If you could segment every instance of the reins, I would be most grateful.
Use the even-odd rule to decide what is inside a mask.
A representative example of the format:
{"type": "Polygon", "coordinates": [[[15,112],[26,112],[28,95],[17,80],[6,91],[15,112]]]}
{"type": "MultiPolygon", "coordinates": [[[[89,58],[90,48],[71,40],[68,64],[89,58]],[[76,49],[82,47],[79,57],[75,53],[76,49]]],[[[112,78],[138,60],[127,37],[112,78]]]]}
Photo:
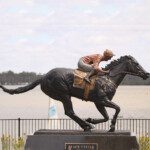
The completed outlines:
{"type": "Polygon", "coordinates": [[[123,71],[125,72],[121,72],[114,75],[111,75],[109,74],[110,77],[113,77],[120,74],[127,74],[137,76],[138,76],[140,75],[135,73],[129,72],[123,71]]]}
{"type": "MultiPolygon", "coordinates": [[[[128,74],[136,76],[139,76],[139,74],[129,72],[123,71],[125,72],[121,72],[116,74],[112,76],[113,75],[108,75],[111,77],[113,77],[119,74],[128,74]]],[[[106,77],[104,79],[114,85],[116,89],[118,87],[114,82],[106,77]]]]}

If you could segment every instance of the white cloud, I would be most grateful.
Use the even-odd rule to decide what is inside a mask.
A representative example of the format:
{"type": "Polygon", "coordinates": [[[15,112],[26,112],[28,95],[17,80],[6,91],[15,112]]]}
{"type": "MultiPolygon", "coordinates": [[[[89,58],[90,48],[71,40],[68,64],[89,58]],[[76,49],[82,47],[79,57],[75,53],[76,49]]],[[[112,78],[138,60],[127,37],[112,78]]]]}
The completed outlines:
{"type": "Polygon", "coordinates": [[[51,16],[55,14],[55,11],[53,10],[47,14],[49,15],[47,16],[51,16]]]}
{"type": "Polygon", "coordinates": [[[34,52],[44,51],[45,50],[45,46],[40,45],[42,46],[40,46],[38,45],[33,47],[29,46],[26,46],[25,50],[24,48],[25,51],[34,52]]]}
{"type": "Polygon", "coordinates": [[[19,13],[20,14],[22,15],[27,14],[28,11],[23,9],[24,10],[20,10],[19,13]]]}
{"type": "Polygon", "coordinates": [[[35,5],[34,1],[30,0],[10,0],[12,1],[8,0],[4,0],[0,1],[0,7],[3,8],[10,8],[16,6],[14,7],[18,6],[22,6],[33,7],[35,5]]]}
{"type": "Polygon", "coordinates": [[[88,15],[93,13],[93,11],[91,10],[86,10],[84,13],[88,15]]]}
{"type": "Polygon", "coordinates": [[[27,39],[21,39],[17,42],[22,43],[26,43],[27,41],[27,39]]]}
{"type": "Polygon", "coordinates": [[[48,42],[48,46],[52,45],[55,41],[56,40],[51,40],[48,42]]]}
{"type": "Polygon", "coordinates": [[[32,25],[33,24],[34,25],[38,24],[36,25],[39,26],[37,25],[41,23],[46,19],[42,17],[40,18],[41,17],[37,18],[29,18],[29,17],[25,19],[25,23],[31,24],[32,25]]]}
{"type": "Polygon", "coordinates": [[[63,66],[66,67],[75,67],[79,58],[84,55],[102,52],[107,48],[112,49],[117,56],[118,57],[129,54],[133,55],[146,67],[147,71],[150,67],[148,63],[150,56],[149,50],[150,48],[150,17],[149,0],[136,1],[124,0],[123,1],[117,0],[112,1],[108,0],[103,1],[95,0],[54,0],[56,1],[48,0],[38,0],[34,1],[18,0],[7,1],[0,1],[0,21],[1,19],[0,28],[0,59],[13,59],[9,61],[15,64],[19,63],[19,67],[12,66],[6,63],[1,64],[4,70],[9,68],[16,71],[17,69],[24,70],[31,70],[39,72],[45,72],[47,68],[63,66]],[[17,13],[9,13],[10,8],[19,8],[17,13]],[[9,39],[14,36],[19,36],[18,40],[10,41],[9,39]],[[12,52],[17,56],[15,60],[12,60],[16,57],[11,57],[12,52]],[[43,4],[47,6],[47,10],[44,10],[43,4]],[[21,58],[24,58],[22,63],[20,64],[21,58]],[[32,61],[35,63],[33,68],[32,61]],[[41,39],[36,37],[36,36],[40,37],[41,34],[41,39]],[[144,59],[141,59],[141,54],[144,59]]]}

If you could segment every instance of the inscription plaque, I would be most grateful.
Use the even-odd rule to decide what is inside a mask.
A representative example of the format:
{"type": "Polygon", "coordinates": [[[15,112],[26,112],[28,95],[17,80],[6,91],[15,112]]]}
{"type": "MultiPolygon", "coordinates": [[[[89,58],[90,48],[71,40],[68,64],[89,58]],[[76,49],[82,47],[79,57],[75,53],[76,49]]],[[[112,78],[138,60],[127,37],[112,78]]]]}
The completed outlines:
{"type": "Polygon", "coordinates": [[[65,150],[98,150],[98,143],[65,143],[65,150]]]}

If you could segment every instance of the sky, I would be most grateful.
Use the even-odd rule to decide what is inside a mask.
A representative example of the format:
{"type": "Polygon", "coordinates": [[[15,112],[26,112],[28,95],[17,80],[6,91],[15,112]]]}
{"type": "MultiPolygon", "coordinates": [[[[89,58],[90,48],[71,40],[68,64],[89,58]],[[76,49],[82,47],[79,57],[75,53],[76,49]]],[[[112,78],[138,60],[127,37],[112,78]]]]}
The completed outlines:
{"type": "MultiPolygon", "coordinates": [[[[133,56],[149,73],[150,71],[150,0],[10,0],[1,0],[0,3],[0,72],[11,70],[18,73],[24,71],[40,73],[45,73],[56,67],[77,68],[77,64],[80,57],[92,54],[96,54],[98,53],[103,54],[104,49],[109,49],[113,51],[116,56],[112,58],[117,60],[120,56],[129,55],[133,56]]],[[[103,67],[110,62],[102,62],[99,67],[103,67]]]]}

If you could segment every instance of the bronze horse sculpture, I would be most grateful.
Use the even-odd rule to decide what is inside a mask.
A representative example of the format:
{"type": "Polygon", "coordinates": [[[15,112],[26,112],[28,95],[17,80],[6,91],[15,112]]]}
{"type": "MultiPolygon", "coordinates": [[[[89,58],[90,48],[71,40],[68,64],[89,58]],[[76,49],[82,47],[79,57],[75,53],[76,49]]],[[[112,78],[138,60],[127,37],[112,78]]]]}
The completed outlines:
{"type": "Polygon", "coordinates": [[[127,73],[128,74],[129,74],[143,78],[145,80],[150,77],[150,74],[144,70],[136,60],[131,56],[123,56],[118,59],[113,61],[104,68],[102,69],[106,70],[110,70],[110,74],[104,74],[98,73],[97,76],[94,89],[90,91],[87,101],[95,102],[94,103],[95,105],[98,110],[102,115],[105,119],[95,119],[89,118],[85,120],[83,120],[77,116],[74,112],[72,105],[71,98],[71,96],[76,97],[80,99],[83,99],[83,95],[84,91],[83,89],[73,87],[74,75],[74,71],[73,69],[61,68],[56,68],[51,70],[45,75],[41,78],[26,86],[17,88],[18,89],[7,89],[1,85],[0,86],[3,90],[4,91],[10,94],[17,94],[29,91],[35,87],[40,84],[41,85],[41,89],[45,94],[54,99],[62,102],[64,107],[65,113],[68,116],[80,125],[80,127],[84,129],[84,131],[89,131],[93,128],[92,124],[96,124],[108,121],[109,117],[105,108],[106,107],[112,108],[115,109],[115,113],[111,122],[110,129],[109,131],[111,132],[115,131],[115,126],[118,115],[120,111],[120,107],[111,101],[115,93],[117,88],[127,73]]]}

